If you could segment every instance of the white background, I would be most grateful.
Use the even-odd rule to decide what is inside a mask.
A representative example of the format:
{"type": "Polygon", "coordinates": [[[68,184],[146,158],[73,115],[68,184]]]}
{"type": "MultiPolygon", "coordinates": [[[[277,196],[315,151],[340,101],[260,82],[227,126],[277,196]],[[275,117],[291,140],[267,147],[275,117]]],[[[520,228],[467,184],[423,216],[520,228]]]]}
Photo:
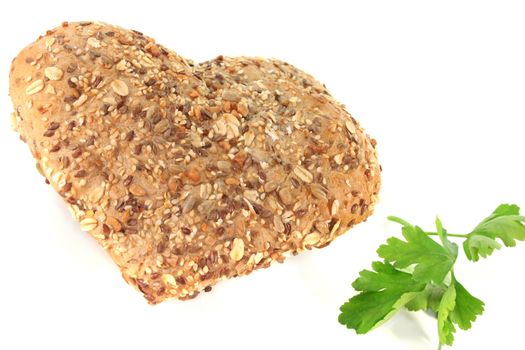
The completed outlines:
{"type": "MultiPolygon", "coordinates": [[[[425,314],[404,313],[370,334],[359,336],[337,323],[338,307],[354,293],[350,284],[375,257],[375,250],[388,236],[398,233],[398,228],[386,222],[385,216],[393,213],[430,229],[437,212],[451,232],[466,232],[502,202],[513,202],[525,206],[524,128],[525,108],[525,10],[518,2],[502,1],[418,1],[302,2],[268,1],[230,3],[195,1],[89,1],[4,1],[0,3],[1,48],[0,63],[0,168],[0,272],[0,349],[186,349],[190,348],[237,349],[436,349],[436,322],[425,314]],[[384,183],[375,215],[326,248],[291,258],[284,264],[241,278],[223,282],[209,292],[189,302],[169,301],[153,307],[123,281],[115,265],[93,239],[81,232],[60,199],[37,173],[28,149],[10,129],[9,116],[12,109],[8,95],[8,71],[11,59],[40,34],[66,20],[103,20],[138,30],[197,62],[223,54],[268,56],[283,59],[316,76],[378,141],[384,183]]],[[[470,331],[457,333],[455,349],[523,349],[523,338],[525,242],[515,248],[507,248],[484,261],[472,264],[461,257],[456,265],[457,278],[474,294],[486,302],[486,311],[470,331]]]]}

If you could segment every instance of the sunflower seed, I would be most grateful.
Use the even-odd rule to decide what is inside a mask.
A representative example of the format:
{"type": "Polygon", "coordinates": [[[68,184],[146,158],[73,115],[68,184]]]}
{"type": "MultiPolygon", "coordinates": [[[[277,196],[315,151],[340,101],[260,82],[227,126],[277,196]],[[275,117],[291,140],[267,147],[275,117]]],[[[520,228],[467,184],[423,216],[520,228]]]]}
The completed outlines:
{"type": "Polygon", "coordinates": [[[39,92],[40,91],[44,88],[44,83],[42,79],[39,79],[35,81],[28,86],[27,87],[25,91],[27,95],[32,95],[39,92]]]}
{"type": "Polygon", "coordinates": [[[87,95],[83,94],[74,102],[73,103],[73,107],[78,107],[82,105],[86,102],[88,98],[87,95]]]}
{"type": "Polygon", "coordinates": [[[63,76],[63,72],[60,68],[54,67],[46,67],[44,71],[45,76],[50,80],[56,81],[61,79],[63,76]]]}
{"type": "Polygon", "coordinates": [[[334,216],[336,215],[339,209],[340,205],[340,204],[339,200],[335,199],[332,204],[331,209],[331,215],[334,216]]]}
{"type": "Polygon", "coordinates": [[[91,37],[87,39],[87,44],[92,47],[95,48],[100,48],[101,46],[100,41],[97,39],[93,37],[91,37]]]}
{"type": "Polygon", "coordinates": [[[284,232],[285,228],[280,216],[279,215],[275,215],[273,220],[275,229],[277,232],[282,233],[284,232]]]}
{"type": "Polygon", "coordinates": [[[115,80],[110,83],[111,87],[115,93],[121,96],[126,96],[129,94],[129,90],[127,85],[126,84],[126,83],[121,80],[115,80]]]}
{"type": "Polygon", "coordinates": [[[121,231],[122,227],[122,226],[119,220],[112,216],[108,216],[106,219],[106,224],[112,228],[113,230],[113,231],[117,232],[121,231]]]}
{"type": "Polygon", "coordinates": [[[345,123],[346,128],[351,134],[355,134],[356,131],[354,123],[351,122],[353,121],[347,120],[345,123]]]}
{"type": "Polygon", "coordinates": [[[229,89],[224,91],[222,95],[222,98],[227,101],[235,102],[239,102],[241,98],[241,97],[237,91],[235,90],[229,89]]]}
{"type": "Polygon", "coordinates": [[[135,183],[132,183],[129,188],[129,190],[133,195],[138,196],[143,196],[147,193],[146,192],[142,187],[135,183]]]}
{"type": "Polygon", "coordinates": [[[235,238],[233,241],[232,246],[230,253],[230,258],[235,261],[239,261],[243,258],[244,254],[244,242],[243,240],[239,238],[235,238]]]}
{"type": "Polygon", "coordinates": [[[314,232],[309,234],[304,237],[303,243],[305,246],[312,245],[316,244],[320,239],[320,235],[318,232],[314,232]]]}
{"type": "Polygon", "coordinates": [[[293,201],[291,192],[288,188],[284,187],[286,188],[282,188],[278,191],[279,197],[281,200],[285,205],[289,205],[292,204],[293,201]]]}

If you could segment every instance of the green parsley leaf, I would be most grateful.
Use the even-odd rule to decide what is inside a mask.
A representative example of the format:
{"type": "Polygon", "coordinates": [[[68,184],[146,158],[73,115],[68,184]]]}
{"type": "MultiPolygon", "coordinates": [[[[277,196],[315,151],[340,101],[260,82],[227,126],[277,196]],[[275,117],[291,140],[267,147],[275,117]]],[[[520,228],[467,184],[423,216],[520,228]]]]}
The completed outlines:
{"type": "Polygon", "coordinates": [[[489,256],[496,250],[501,248],[502,246],[493,238],[480,233],[471,236],[463,242],[463,247],[466,255],[469,260],[474,261],[478,261],[480,256],[484,258],[489,256]]]}
{"type": "Polygon", "coordinates": [[[448,234],[446,230],[443,226],[441,220],[437,216],[435,222],[435,223],[437,231],[437,234],[441,241],[444,247],[449,253],[452,256],[457,257],[458,253],[458,245],[452,242],[448,239],[448,234]]]}
{"type": "Polygon", "coordinates": [[[456,330],[455,324],[464,330],[470,329],[477,316],[482,314],[484,310],[484,303],[480,300],[474,297],[453,277],[451,282],[447,290],[442,296],[438,311],[438,328],[440,344],[452,345],[454,338],[454,334],[456,330]]]}
{"type": "Polygon", "coordinates": [[[373,271],[366,270],[360,271],[360,276],[352,285],[355,289],[361,293],[353,297],[340,308],[339,322],[347,327],[355,330],[359,334],[365,333],[381,324],[387,320],[399,309],[416,296],[416,293],[421,291],[425,288],[425,284],[413,280],[411,274],[397,270],[392,265],[387,262],[374,262],[372,265],[373,271]]]}
{"type": "Polygon", "coordinates": [[[429,309],[436,313],[438,312],[439,304],[443,295],[447,288],[443,285],[437,285],[429,282],[422,292],[417,293],[415,297],[404,306],[410,311],[417,311],[421,310],[425,311],[429,309]]]}
{"type": "Polygon", "coordinates": [[[514,247],[516,244],[516,240],[525,241],[525,225],[522,224],[525,222],[525,216],[521,216],[519,212],[519,207],[515,205],[502,204],[488,217],[481,222],[468,236],[467,240],[463,244],[463,248],[468,259],[474,261],[478,261],[480,256],[484,258],[492,254],[496,249],[500,249],[501,245],[495,239],[500,239],[508,247],[514,247]]]}
{"type": "Polygon", "coordinates": [[[450,315],[451,320],[458,325],[460,329],[466,330],[471,328],[473,322],[476,320],[477,316],[482,314],[484,310],[484,303],[470,294],[459,282],[455,281],[456,299],[456,303],[455,307],[453,311],[450,315]]]}
{"type": "Polygon", "coordinates": [[[455,328],[452,322],[449,317],[450,314],[454,309],[456,305],[456,294],[455,285],[452,283],[445,292],[442,297],[438,310],[438,331],[440,344],[452,345],[454,338],[455,328]]]}
{"type": "Polygon", "coordinates": [[[393,237],[388,239],[386,245],[381,245],[377,251],[378,255],[389,262],[394,263],[394,267],[403,269],[415,264],[413,277],[416,281],[424,283],[432,281],[441,284],[451,269],[457,257],[457,248],[455,253],[450,251],[432,239],[419,227],[406,224],[402,227],[402,233],[406,241],[393,237]]]}

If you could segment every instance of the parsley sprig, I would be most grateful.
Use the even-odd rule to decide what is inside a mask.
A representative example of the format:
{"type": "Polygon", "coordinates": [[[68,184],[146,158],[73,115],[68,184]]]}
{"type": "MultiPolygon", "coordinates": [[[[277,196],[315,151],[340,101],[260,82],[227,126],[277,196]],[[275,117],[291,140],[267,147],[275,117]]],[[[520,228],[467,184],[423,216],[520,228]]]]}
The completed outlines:
{"type": "Polygon", "coordinates": [[[513,248],[517,240],[521,241],[525,240],[525,216],[521,216],[517,205],[502,204],[468,234],[456,234],[448,233],[441,223],[440,219],[436,217],[436,232],[428,232],[400,218],[391,216],[388,219],[401,225],[404,240],[394,237],[389,238],[386,243],[380,246],[376,253],[384,260],[372,262],[372,270],[362,270],[352,286],[359,293],[342,305],[340,309],[339,322],[360,334],[366,333],[384,323],[403,307],[411,311],[432,310],[437,316],[439,340],[439,347],[453,344],[456,327],[465,330],[470,329],[476,318],[484,312],[484,303],[470,293],[458,280],[454,272],[454,265],[458,256],[458,245],[448,238],[462,238],[465,255],[471,261],[478,261],[480,257],[486,258],[503,245],[513,248]]]}

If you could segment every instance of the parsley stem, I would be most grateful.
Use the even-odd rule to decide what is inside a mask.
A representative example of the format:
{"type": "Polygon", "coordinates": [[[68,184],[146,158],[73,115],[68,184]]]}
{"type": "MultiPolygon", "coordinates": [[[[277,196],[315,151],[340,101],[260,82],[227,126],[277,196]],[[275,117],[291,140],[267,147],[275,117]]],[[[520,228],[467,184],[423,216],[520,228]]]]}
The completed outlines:
{"type": "Polygon", "coordinates": [[[395,216],[388,216],[387,219],[394,222],[401,224],[403,226],[407,226],[412,227],[412,225],[403,219],[400,218],[395,216]]]}
{"type": "MultiPolygon", "coordinates": [[[[447,236],[452,237],[468,238],[469,237],[468,234],[461,234],[447,233],[447,236]]],[[[433,236],[438,236],[438,233],[436,232],[424,232],[428,235],[433,236]]]]}

